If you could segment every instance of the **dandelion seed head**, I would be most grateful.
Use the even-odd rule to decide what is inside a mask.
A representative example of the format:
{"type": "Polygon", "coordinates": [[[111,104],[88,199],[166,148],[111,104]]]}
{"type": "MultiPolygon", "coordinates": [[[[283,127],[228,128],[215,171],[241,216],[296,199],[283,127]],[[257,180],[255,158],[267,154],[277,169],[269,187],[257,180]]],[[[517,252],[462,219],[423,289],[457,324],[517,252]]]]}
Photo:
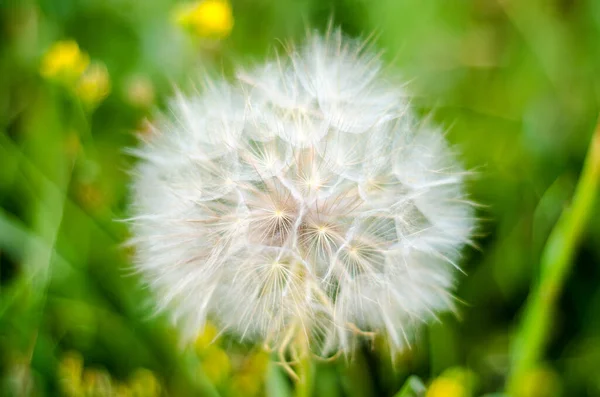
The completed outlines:
{"type": "Polygon", "coordinates": [[[220,330],[285,350],[298,333],[306,336],[313,351],[323,354],[350,350],[361,329],[385,335],[397,351],[405,347],[419,325],[454,307],[452,292],[461,248],[469,242],[474,226],[472,210],[463,188],[465,174],[439,128],[415,118],[403,87],[383,70],[381,62],[362,42],[343,38],[338,30],[324,38],[316,36],[269,63],[237,74],[233,82],[207,81],[202,90],[190,95],[178,94],[171,104],[171,114],[161,116],[153,125],[152,133],[135,152],[140,160],[134,171],[132,217],[136,266],[157,297],[158,309],[168,311],[184,336],[196,338],[210,319],[220,330]]]}

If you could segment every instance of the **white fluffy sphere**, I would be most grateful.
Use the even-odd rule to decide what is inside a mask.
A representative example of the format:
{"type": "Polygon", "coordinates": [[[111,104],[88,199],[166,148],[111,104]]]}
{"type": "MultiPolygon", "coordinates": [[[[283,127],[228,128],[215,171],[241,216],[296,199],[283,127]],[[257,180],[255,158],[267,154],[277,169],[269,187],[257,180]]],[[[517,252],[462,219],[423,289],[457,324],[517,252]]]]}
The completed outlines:
{"type": "Polygon", "coordinates": [[[188,338],[199,334],[209,318],[226,332],[284,349],[297,334],[306,335],[314,352],[349,351],[358,329],[386,334],[393,348],[402,349],[417,325],[453,307],[452,289],[460,250],[469,240],[474,226],[471,207],[463,191],[464,174],[439,129],[415,119],[401,85],[383,74],[379,59],[358,42],[345,39],[338,32],[326,38],[311,37],[305,45],[265,65],[237,75],[233,82],[210,81],[200,93],[189,96],[180,95],[171,103],[171,111],[154,124],[153,132],[135,152],[141,158],[134,171],[132,217],[136,267],[153,291],[160,310],[166,309],[188,338]]]}

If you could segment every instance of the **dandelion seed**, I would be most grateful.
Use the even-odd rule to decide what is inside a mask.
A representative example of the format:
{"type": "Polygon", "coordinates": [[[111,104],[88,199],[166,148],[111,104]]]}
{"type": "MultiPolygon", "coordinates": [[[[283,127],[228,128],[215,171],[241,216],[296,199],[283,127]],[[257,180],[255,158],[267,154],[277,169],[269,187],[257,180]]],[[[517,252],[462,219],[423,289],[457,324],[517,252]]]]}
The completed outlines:
{"type": "Polygon", "coordinates": [[[323,355],[352,349],[354,341],[362,335],[370,337],[375,333],[386,336],[394,350],[406,347],[418,325],[436,318],[438,312],[454,309],[452,290],[461,248],[469,242],[474,226],[472,209],[462,187],[465,174],[438,128],[416,120],[402,87],[383,71],[381,62],[362,42],[344,39],[338,30],[324,38],[311,36],[306,44],[267,64],[238,74],[232,83],[209,81],[202,92],[178,97],[171,104],[172,116],[160,117],[135,153],[141,158],[134,172],[132,218],[137,269],[156,294],[159,310],[168,310],[185,337],[196,339],[210,319],[220,330],[263,343],[283,354],[302,338],[313,351],[323,355]]]}

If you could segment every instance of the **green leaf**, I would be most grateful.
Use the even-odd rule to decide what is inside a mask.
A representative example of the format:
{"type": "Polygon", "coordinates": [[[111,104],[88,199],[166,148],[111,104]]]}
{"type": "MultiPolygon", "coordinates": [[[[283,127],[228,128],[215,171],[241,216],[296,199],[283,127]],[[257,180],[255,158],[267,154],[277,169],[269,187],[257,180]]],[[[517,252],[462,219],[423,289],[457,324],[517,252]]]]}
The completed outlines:
{"type": "Polygon", "coordinates": [[[425,395],[426,390],[425,386],[419,377],[413,375],[408,378],[398,393],[395,394],[394,397],[420,397],[425,395]]]}

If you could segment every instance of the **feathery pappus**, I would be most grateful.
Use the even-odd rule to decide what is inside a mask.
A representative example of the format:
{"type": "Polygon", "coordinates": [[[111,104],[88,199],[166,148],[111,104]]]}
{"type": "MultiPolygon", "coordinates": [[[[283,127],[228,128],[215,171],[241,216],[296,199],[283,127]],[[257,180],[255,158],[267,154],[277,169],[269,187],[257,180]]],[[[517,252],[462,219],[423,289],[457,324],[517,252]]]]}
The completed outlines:
{"type": "Polygon", "coordinates": [[[362,41],[349,39],[336,31],[324,37],[312,35],[305,44],[261,66],[239,72],[231,81],[211,80],[191,95],[178,94],[170,105],[171,114],[161,116],[135,153],[140,159],[134,171],[131,221],[136,268],[155,295],[158,309],[166,311],[189,339],[200,333],[209,318],[223,331],[285,351],[300,337],[319,355],[350,351],[357,336],[368,331],[386,336],[394,350],[404,349],[417,326],[454,307],[452,291],[462,246],[468,243],[475,227],[472,206],[464,191],[465,174],[439,128],[417,119],[402,85],[384,70],[381,60],[362,41]]]}

